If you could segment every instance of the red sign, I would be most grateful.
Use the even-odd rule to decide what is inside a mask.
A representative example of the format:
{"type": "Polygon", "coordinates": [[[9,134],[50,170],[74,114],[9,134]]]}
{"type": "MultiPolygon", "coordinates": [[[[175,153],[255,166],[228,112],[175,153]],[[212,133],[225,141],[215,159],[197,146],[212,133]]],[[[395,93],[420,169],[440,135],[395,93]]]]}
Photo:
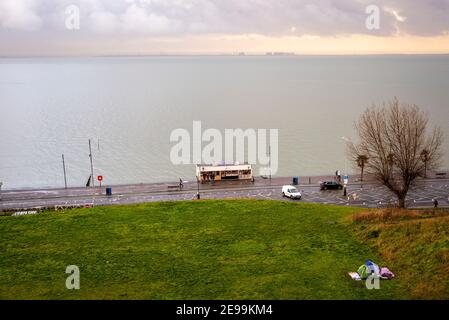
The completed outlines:
{"type": "Polygon", "coordinates": [[[101,175],[97,177],[98,182],[99,181],[102,181],[103,179],[103,175],[102,177],[101,175]]]}

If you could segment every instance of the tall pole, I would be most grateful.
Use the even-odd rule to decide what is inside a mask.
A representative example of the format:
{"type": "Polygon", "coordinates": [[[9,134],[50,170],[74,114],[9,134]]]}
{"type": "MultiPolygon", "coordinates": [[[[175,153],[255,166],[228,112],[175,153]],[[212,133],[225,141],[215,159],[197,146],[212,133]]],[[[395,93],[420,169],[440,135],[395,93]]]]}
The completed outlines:
{"type": "Polygon", "coordinates": [[[271,182],[271,172],[272,174],[271,167],[271,145],[269,145],[269,179],[271,182]]]}
{"type": "Polygon", "coordinates": [[[200,199],[200,180],[198,176],[197,177],[197,199],[200,199]]]}
{"type": "MultiPolygon", "coordinates": [[[[344,175],[348,175],[347,162],[347,157],[345,157],[345,162],[344,167],[345,165],[345,171],[344,175]]],[[[345,136],[341,137],[341,139],[347,143],[349,143],[351,140],[345,136]]]]}
{"type": "Polygon", "coordinates": [[[347,164],[347,159],[345,156],[345,175],[348,175],[347,164]]]}
{"type": "Polygon", "coordinates": [[[89,153],[91,169],[91,175],[92,183],[92,187],[95,187],[95,181],[93,171],[93,163],[91,147],[91,139],[89,139],[89,153]]]}
{"type": "Polygon", "coordinates": [[[62,159],[63,169],[64,177],[65,189],[67,189],[67,185],[66,170],[65,163],[64,154],[62,154],[62,159]]]}
{"type": "Polygon", "coordinates": [[[363,185],[364,171],[365,164],[362,160],[361,173],[361,189],[363,189],[363,185]]]}

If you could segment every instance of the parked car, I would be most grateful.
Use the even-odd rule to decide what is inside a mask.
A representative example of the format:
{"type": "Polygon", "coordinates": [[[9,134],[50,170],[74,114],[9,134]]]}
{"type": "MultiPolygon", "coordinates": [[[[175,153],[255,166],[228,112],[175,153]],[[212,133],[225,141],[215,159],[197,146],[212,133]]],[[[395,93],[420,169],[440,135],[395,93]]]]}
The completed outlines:
{"type": "Polygon", "coordinates": [[[325,181],[320,183],[320,190],[341,190],[343,189],[343,185],[335,181],[325,181]]]}
{"type": "Polygon", "coordinates": [[[294,186],[288,185],[286,185],[282,187],[282,193],[283,197],[288,197],[292,199],[296,199],[300,200],[302,196],[300,192],[294,186]]]}

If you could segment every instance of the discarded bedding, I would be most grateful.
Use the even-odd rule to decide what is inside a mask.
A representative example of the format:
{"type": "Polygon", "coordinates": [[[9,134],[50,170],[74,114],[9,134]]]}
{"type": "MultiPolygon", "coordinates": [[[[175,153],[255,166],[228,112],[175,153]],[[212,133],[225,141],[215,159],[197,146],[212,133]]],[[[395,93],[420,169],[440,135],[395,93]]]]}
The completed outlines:
{"type": "Polygon", "coordinates": [[[370,260],[366,260],[365,263],[358,268],[357,272],[349,272],[348,275],[354,280],[358,281],[367,279],[372,274],[376,275],[380,278],[385,280],[392,279],[395,277],[394,273],[387,268],[388,267],[383,267],[381,268],[376,264],[370,260]]]}

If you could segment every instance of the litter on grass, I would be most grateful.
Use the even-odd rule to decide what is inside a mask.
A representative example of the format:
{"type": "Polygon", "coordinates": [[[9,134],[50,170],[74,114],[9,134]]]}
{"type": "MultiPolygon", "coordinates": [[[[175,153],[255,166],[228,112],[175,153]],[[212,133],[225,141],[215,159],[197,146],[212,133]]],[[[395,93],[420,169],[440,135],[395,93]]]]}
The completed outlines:
{"type": "Polygon", "coordinates": [[[362,280],[360,276],[357,272],[349,272],[348,274],[353,280],[360,281],[362,280]]]}
{"type": "Polygon", "coordinates": [[[374,275],[373,274],[377,276],[381,279],[386,280],[392,279],[395,277],[394,273],[390,271],[387,267],[383,267],[381,268],[376,264],[370,260],[366,260],[365,263],[358,268],[357,272],[349,272],[348,275],[354,280],[358,281],[367,279],[370,275],[374,275]]]}

